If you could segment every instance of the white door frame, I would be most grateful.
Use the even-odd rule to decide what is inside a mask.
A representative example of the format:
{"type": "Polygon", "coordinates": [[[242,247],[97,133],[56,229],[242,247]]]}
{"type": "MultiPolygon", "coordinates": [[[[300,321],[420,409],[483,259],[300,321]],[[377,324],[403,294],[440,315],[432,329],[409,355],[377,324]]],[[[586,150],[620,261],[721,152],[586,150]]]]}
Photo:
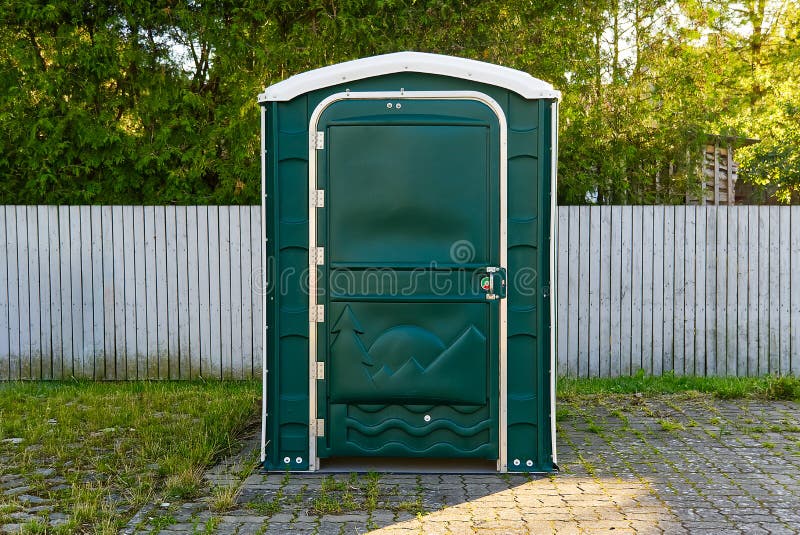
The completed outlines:
{"type": "MultiPolygon", "coordinates": [[[[500,154],[500,267],[507,269],[507,121],[504,111],[498,103],[487,94],[476,91],[401,91],[353,92],[347,91],[330,95],[319,103],[314,110],[309,121],[308,183],[309,191],[309,260],[308,264],[309,274],[308,290],[309,294],[309,312],[317,310],[317,258],[313,251],[316,246],[317,202],[313,195],[317,187],[317,156],[316,133],[321,115],[333,103],[344,100],[412,99],[439,100],[471,100],[483,103],[494,113],[499,122],[500,154]]],[[[499,299],[499,422],[497,471],[507,472],[507,299],[499,299]]],[[[309,317],[309,471],[318,471],[320,463],[317,454],[317,330],[318,322],[309,317]]]]}

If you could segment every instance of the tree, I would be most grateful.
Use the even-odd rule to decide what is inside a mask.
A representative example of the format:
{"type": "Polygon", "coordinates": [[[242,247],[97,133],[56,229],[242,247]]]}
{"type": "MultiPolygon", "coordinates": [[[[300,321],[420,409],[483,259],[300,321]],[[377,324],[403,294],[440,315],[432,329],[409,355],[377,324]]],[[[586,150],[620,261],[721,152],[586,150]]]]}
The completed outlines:
{"type": "Polygon", "coordinates": [[[714,0],[600,0],[593,2],[506,0],[282,0],[252,1],[156,0],[148,3],[123,0],[0,0],[0,203],[258,203],[260,186],[257,94],[265,86],[300,72],[349,59],[402,50],[416,50],[468,57],[523,70],[552,83],[563,92],[559,173],[560,203],[629,203],[682,202],[686,193],[699,189],[696,160],[703,134],[740,135],[762,139],[762,143],[741,151],[743,177],[788,201],[800,182],[797,171],[798,41],[798,7],[791,0],[714,0]]]}

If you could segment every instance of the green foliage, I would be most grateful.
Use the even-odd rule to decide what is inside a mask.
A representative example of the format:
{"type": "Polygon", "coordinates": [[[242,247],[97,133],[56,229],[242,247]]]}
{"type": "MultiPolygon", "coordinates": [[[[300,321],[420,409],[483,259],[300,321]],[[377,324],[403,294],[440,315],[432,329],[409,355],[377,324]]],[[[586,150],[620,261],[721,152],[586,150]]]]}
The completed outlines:
{"type": "Polygon", "coordinates": [[[257,204],[260,190],[257,93],[265,86],[302,71],[350,59],[401,50],[416,50],[474,58],[525,70],[563,90],[561,131],[559,201],[568,203],[614,203],[682,202],[686,193],[699,189],[696,158],[704,134],[742,135],[764,140],[742,152],[742,177],[787,201],[800,189],[800,164],[798,160],[800,89],[797,5],[788,0],[740,3],[730,1],[604,0],[589,2],[498,0],[355,0],[179,1],[0,0],[0,203],[236,203],[257,204]]]}

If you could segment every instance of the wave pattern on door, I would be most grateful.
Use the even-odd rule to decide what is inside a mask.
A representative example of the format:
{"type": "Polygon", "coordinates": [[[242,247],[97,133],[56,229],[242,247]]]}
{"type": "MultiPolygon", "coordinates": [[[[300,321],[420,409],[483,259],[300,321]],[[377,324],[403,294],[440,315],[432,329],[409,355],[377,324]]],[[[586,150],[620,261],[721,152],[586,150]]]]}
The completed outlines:
{"type": "Polygon", "coordinates": [[[338,421],[344,423],[334,429],[341,454],[354,455],[383,456],[474,457],[493,458],[496,454],[496,448],[491,441],[492,423],[487,407],[428,405],[333,405],[332,409],[338,421]]]}

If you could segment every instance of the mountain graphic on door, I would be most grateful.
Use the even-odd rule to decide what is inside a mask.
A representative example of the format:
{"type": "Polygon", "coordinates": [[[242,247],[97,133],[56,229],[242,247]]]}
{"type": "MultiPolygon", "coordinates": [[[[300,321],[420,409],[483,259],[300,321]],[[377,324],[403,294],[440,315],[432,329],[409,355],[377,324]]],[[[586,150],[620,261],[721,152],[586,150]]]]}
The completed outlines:
{"type": "Polygon", "coordinates": [[[379,334],[368,349],[361,338],[365,331],[349,306],[345,306],[331,330],[333,341],[330,347],[330,398],[333,403],[420,404],[486,404],[487,339],[475,325],[470,324],[448,345],[433,333],[421,326],[407,324],[394,326],[379,334]]]}

